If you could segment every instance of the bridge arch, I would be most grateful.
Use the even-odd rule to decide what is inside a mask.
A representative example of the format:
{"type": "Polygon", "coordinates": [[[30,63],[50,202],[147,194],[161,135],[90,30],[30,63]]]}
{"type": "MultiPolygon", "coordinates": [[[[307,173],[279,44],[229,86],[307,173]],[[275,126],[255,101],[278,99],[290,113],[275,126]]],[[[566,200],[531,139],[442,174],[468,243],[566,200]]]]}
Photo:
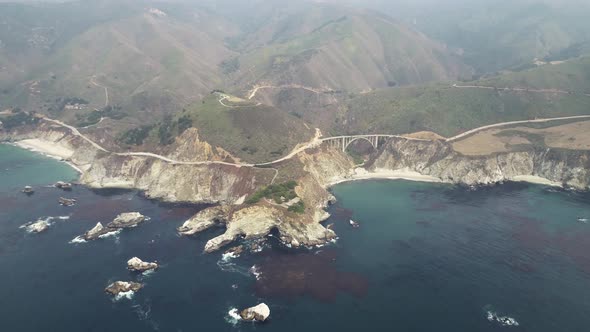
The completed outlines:
{"type": "Polygon", "coordinates": [[[372,147],[376,150],[378,149],[378,140],[379,138],[377,136],[373,137],[358,136],[356,137],[352,137],[348,139],[345,141],[345,145],[343,145],[342,151],[346,151],[351,144],[357,141],[362,140],[363,140],[370,143],[372,147]]]}
{"type": "Polygon", "coordinates": [[[359,140],[363,140],[369,142],[374,149],[378,151],[380,139],[392,137],[391,135],[351,135],[349,136],[339,136],[326,138],[321,141],[327,143],[333,146],[340,148],[342,152],[345,152],[348,147],[354,142],[359,140]]]}

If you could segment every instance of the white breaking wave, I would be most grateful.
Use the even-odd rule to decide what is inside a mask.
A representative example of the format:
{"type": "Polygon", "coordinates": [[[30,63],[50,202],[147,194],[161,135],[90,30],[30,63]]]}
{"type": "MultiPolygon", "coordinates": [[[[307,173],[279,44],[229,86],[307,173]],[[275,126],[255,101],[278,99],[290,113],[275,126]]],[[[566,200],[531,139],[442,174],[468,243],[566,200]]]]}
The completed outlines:
{"type": "Polygon", "coordinates": [[[32,233],[36,231],[34,225],[43,225],[47,227],[54,225],[53,221],[57,219],[60,220],[66,220],[70,219],[70,216],[61,216],[53,217],[49,216],[51,217],[42,217],[37,220],[33,222],[28,222],[18,227],[21,229],[25,228],[28,233],[32,233]]]}
{"type": "Polygon", "coordinates": [[[143,278],[141,279],[146,278],[150,276],[155,273],[155,270],[151,269],[153,270],[147,270],[143,272],[142,271],[142,276],[143,278]]]}
{"type": "Polygon", "coordinates": [[[69,242],[71,244],[84,243],[88,242],[81,236],[77,236],[77,237],[73,239],[69,242]]]}
{"type": "Polygon", "coordinates": [[[231,308],[228,312],[225,319],[226,321],[227,322],[233,325],[234,325],[238,324],[241,319],[241,317],[237,308],[231,308]]]}
{"type": "Polygon", "coordinates": [[[255,265],[254,265],[250,268],[249,272],[253,275],[255,276],[256,280],[260,280],[262,276],[262,274],[259,270],[259,268],[255,265]]]}
{"type": "Polygon", "coordinates": [[[104,234],[99,236],[99,238],[103,239],[106,238],[116,236],[121,232],[121,229],[120,229],[110,232],[104,234]]]}
{"type": "Polygon", "coordinates": [[[503,326],[519,326],[519,324],[514,318],[507,316],[500,316],[495,312],[491,311],[487,311],[487,317],[488,321],[492,322],[496,322],[503,326]]]}
{"type": "Polygon", "coordinates": [[[240,256],[232,252],[228,252],[230,253],[226,253],[222,254],[222,256],[221,260],[224,262],[228,262],[240,256]]]}
{"type": "Polygon", "coordinates": [[[126,299],[131,300],[133,297],[135,293],[134,291],[130,290],[126,292],[121,292],[117,294],[114,298],[115,301],[119,301],[122,299],[126,299]]]}

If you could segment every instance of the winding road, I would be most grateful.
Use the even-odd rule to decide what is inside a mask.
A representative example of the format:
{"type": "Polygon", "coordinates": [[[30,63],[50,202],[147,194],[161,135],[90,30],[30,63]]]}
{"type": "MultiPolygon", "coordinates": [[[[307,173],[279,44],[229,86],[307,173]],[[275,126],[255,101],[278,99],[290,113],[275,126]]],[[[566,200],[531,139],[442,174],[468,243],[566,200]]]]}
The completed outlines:
{"type": "MultiPolygon", "coordinates": [[[[316,128],[316,132],[313,138],[308,142],[302,145],[296,147],[287,155],[279,159],[269,162],[256,164],[246,163],[232,163],[220,161],[181,161],[172,159],[158,154],[147,152],[127,152],[121,153],[109,151],[83,134],[76,128],[66,124],[58,120],[43,117],[44,120],[58,125],[68,129],[76,136],[80,137],[89,143],[98,150],[114,154],[120,156],[133,156],[155,158],[176,165],[225,165],[239,168],[244,167],[267,169],[274,170],[276,175],[272,178],[271,185],[275,181],[279,173],[278,169],[266,167],[288,160],[294,157],[298,154],[306,150],[317,147],[324,142],[331,140],[336,140],[346,136],[329,137],[323,138],[320,129],[316,128]]],[[[574,116],[550,118],[516,121],[505,122],[479,127],[447,139],[446,142],[452,142],[480,131],[509,125],[533,123],[543,123],[553,121],[577,119],[590,119],[590,115],[581,115],[579,116],[574,116]]],[[[415,141],[426,141],[425,139],[413,138],[397,135],[379,135],[389,137],[397,137],[415,141]]]]}
{"type": "Polygon", "coordinates": [[[535,123],[543,123],[553,121],[590,118],[590,115],[582,115],[578,116],[561,117],[553,118],[547,118],[530,120],[514,121],[499,123],[488,125],[473,129],[463,133],[450,138],[445,139],[448,142],[452,142],[480,131],[503,126],[520,124],[535,123]]]}
{"type": "MultiPolygon", "coordinates": [[[[503,91],[522,92],[545,93],[564,94],[569,95],[573,95],[578,94],[575,92],[556,89],[541,89],[519,88],[513,88],[505,87],[503,88],[490,86],[470,85],[463,85],[453,84],[452,87],[457,88],[464,88],[462,89],[468,88],[477,89],[494,90],[503,91]]],[[[590,97],[590,93],[583,93],[583,95],[590,97]]]]}
{"type": "Polygon", "coordinates": [[[312,87],[308,87],[296,84],[291,84],[287,85],[275,86],[270,85],[260,86],[256,86],[251,90],[249,91],[248,98],[246,99],[250,100],[254,98],[259,90],[262,89],[301,89],[309,91],[318,94],[322,93],[333,92],[333,90],[327,89],[317,89],[312,87]]]}
{"type": "Polygon", "coordinates": [[[102,85],[95,82],[95,78],[93,75],[90,80],[91,84],[95,85],[96,86],[104,89],[105,95],[105,105],[103,106],[107,107],[109,104],[109,96],[108,89],[107,87],[102,85]]]}

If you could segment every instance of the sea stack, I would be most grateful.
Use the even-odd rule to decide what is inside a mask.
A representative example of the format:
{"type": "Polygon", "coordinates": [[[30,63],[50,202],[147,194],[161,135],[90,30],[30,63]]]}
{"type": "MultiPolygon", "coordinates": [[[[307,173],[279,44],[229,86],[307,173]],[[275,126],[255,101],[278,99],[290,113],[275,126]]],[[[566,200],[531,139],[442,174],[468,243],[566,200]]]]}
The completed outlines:
{"type": "Polygon", "coordinates": [[[130,259],[129,259],[127,263],[127,268],[131,271],[139,272],[143,272],[157,269],[159,266],[157,263],[153,262],[145,262],[138,258],[138,257],[134,257],[130,259]]]}
{"type": "Polygon", "coordinates": [[[254,307],[248,308],[241,311],[240,315],[243,320],[250,321],[263,322],[267,320],[270,315],[270,309],[265,303],[261,303],[254,307]]]}

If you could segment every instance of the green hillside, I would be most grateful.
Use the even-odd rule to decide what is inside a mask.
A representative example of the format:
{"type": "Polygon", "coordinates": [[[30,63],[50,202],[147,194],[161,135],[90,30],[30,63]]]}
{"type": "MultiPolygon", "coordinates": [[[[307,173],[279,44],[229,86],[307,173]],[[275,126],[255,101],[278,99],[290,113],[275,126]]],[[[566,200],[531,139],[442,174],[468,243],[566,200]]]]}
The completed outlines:
{"type": "Polygon", "coordinates": [[[385,89],[357,96],[349,100],[346,114],[336,118],[332,127],[333,132],[366,133],[405,133],[426,130],[433,131],[444,136],[451,136],[467,130],[488,124],[509,121],[539,118],[590,114],[590,96],[581,93],[590,91],[589,58],[582,58],[559,65],[546,65],[519,73],[510,73],[490,79],[460,84],[503,87],[511,86],[574,91],[570,94],[558,93],[549,93],[470,88],[456,88],[450,84],[437,84],[418,87],[385,89]]]}
{"type": "Polygon", "coordinates": [[[310,140],[313,136],[314,130],[305,125],[301,119],[271,107],[249,102],[236,102],[224,101],[225,106],[219,102],[220,95],[212,94],[201,101],[187,107],[173,117],[166,118],[156,126],[140,127],[133,129],[122,135],[122,142],[128,144],[136,142],[135,137],[140,136],[146,137],[146,141],[142,141],[137,143],[154,143],[160,145],[171,144],[175,138],[187,129],[193,127],[199,129],[199,137],[215,147],[220,147],[246,162],[257,163],[275,160],[289,153],[297,144],[310,140]]]}
{"type": "Polygon", "coordinates": [[[273,43],[247,51],[235,59],[241,69],[229,75],[229,79],[239,86],[247,86],[257,82],[277,85],[292,84],[352,91],[363,91],[383,87],[471,77],[470,69],[461,63],[461,59],[446,48],[421,34],[380,14],[360,11],[344,11],[340,17],[327,16],[325,20],[308,33],[291,37],[274,37],[273,43]]]}
{"type": "Polygon", "coordinates": [[[579,93],[590,93],[590,56],[569,60],[559,64],[547,64],[540,67],[518,72],[508,73],[492,78],[479,81],[479,84],[501,87],[527,87],[533,89],[557,89],[579,93]]]}

